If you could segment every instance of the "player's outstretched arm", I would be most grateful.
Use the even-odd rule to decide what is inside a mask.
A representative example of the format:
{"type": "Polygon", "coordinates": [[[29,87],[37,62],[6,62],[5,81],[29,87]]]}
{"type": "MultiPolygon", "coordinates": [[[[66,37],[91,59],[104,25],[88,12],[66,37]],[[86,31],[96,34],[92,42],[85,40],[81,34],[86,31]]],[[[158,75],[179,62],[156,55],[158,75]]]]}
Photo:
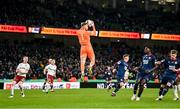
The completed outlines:
{"type": "Polygon", "coordinates": [[[173,69],[171,70],[177,73],[180,71],[180,68],[176,69],[173,69]]]}
{"type": "Polygon", "coordinates": [[[156,61],[155,64],[160,65],[165,62],[165,59],[164,59],[160,61],[156,61]]]}

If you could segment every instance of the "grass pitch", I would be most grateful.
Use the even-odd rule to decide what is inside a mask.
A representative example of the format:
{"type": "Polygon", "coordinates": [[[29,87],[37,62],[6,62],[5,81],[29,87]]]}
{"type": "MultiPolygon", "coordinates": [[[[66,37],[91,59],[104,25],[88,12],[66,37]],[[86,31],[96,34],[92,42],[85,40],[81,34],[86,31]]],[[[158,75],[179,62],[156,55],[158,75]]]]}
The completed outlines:
{"type": "Polygon", "coordinates": [[[132,89],[123,89],[118,92],[116,97],[112,97],[110,96],[111,92],[107,92],[107,90],[103,89],[62,89],[60,90],[55,90],[55,92],[50,92],[47,94],[42,92],[42,90],[25,90],[26,97],[22,98],[20,95],[20,91],[19,90],[15,90],[15,97],[10,99],[9,97],[8,99],[10,92],[10,90],[0,90],[0,108],[18,108],[16,109],[23,108],[73,108],[71,109],[78,108],[82,108],[80,109],[87,108],[94,108],[98,109],[103,108],[130,108],[147,108],[151,109],[168,108],[170,109],[175,108],[180,109],[180,101],[173,101],[173,93],[171,88],[170,90],[163,100],[164,101],[155,101],[156,96],[157,97],[158,93],[158,89],[145,89],[144,93],[142,94],[141,101],[131,101],[130,99],[132,95],[132,89]]]}

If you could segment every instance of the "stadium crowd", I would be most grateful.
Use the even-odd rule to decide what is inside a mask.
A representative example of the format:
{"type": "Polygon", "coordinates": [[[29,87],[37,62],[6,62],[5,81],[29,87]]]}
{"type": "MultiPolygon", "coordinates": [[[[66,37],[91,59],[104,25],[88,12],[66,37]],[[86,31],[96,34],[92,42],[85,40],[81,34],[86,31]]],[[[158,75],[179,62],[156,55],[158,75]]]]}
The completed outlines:
{"type": "MultiPolygon", "coordinates": [[[[2,40],[0,44],[0,79],[11,79],[14,77],[16,68],[18,64],[22,60],[22,56],[25,55],[29,56],[29,63],[31,67],[31,69],[27,77],[29,79],[42,79],[45,77],[43,73],[43,70],[45,66],[46,66],[48,62],[48,58],[52,58],[56,59],[57,71],[57,78],[60,78],[66,81],[68,81],[71,77],[75,77],[78,79],[80,76],[80,71],[79,50],[79,46],[68,46],[62,42],[63,43],[53,43],[50,41],[34,41],[36,40],[22,42],[18,41],[10,42],[2,40]]],[[[116,76],[115,68],[116,70],[115,63],[117,62],[121,59],[123,54],[126,53],[130,54],[130,60],[131,66],[139,66],[141,61],[141,58],[143,54],[143,48],[138,46],[130,46],[127,44],[123,42],[115,43],[113,43],[109,46],[103,44],[98,46],[94,43],[94,49],[96,57],[96,63],[93,69],[93,77],[89,77],[95,79],[103,79],[104,77],[104,73],[106,70],[107,66],[110,66],[112,71],[113,77],[114,79],[116,76]]],[[[169,47],[154,47],[152,48],[153,52],[157,57],[158,59],[162,59],[162,57],[166,57],[170,49],[172,49],[170,45],[169,47]]],[[[130,79],[134,79],[135,78],[135,74],[134,72],[130,72],[130,79]]],[[[162,71],[161,68],[158,68],[159,75],[158,78],[160,79],[162,71]]],[[[177,47],[172,47],[178,49],[180,49],[177,47]]]]}
{"type": "MultiPolygon", "coordinates": [[[[179,27],[180,29],[180,13],[161,12],[164,10],[160,9],[153,10],[148,12],[141,8],[136,8],[130,5],[126,6],[126,4],[119,6],[115,9],[111,8],[106,8],[102,7],[100,8],[89,5],[83,2],[80,4],[73,0],[64,0],[63,2],[59,2],[55,0],[8,0],[4,1],[0,1],[0,24],[12,24],[16,25],[37,26],[42,26],[68,28],[79,28],[80,22],[84,21],[88,19],[93,19],[95,23],[98,30],[129,31],[133,31],[145,33],[168,33],[179,34],[180,32],[179,27]]],[[[14,76],[16,67],[23,55],[27,55],[30,59],[29,62],[31,66],[30,72],[28,75],[28,79],[40,79],[44,78],[43,70],[47,63],[48,58],[55,58],[58,68],[57,73],[57,77],[67,81],[73,76],[79,79],[80,75],[79,50],[79,46],[66,46],[64,42],[60,43],[56,43],[50,44],[50,42],[38,42],[34,41],[30,42],[18,42],[10,43],[2,41],[0,44],[0,79],[12,79],[14,76]]],[[[116,71],[115,70],[114,64],[121,58],[124,53],[129,53],[131,56],[130,64],[131,62],[133,66],[139,66],[143,52],[142,48],[138,46],[129,46],[125,43],[113,43],[110,45],[103,45],[99,47],[93,45],[95,51],[96,59],[96,64],[93,69],[93,78],[101,79],[104,78],[104,73],[107,67],[110,66],[112,71],[116,71]]],[[[168,47],[152,47],[153,51],[158,58],[161,58],[166,56],[171,48],[170,46],[168,47]]],[[[136,74],[132,73],[131,78],[133,79],[136,74]]],[[[113,72],[113,78],[115,78],[115,72],[113,72]]],[[[160,68],[160,72],[162,72],[160,68]]]]}
{"type": "Polygon", "coordinates": [[[107,30],[122,31],[132,31],[148,33],[154,32],[155,33],[168,33],[179,34],[180,32],[179,27],[180,29],[180,14],[171,12],[164,12],[164,8],[154,9],[151,11],[146,11],[143,9],[134,7],[134,5],[129,5],[125,4],[121,6],[119,6],[115,9],[111,8],[103,8],[105,7],[98,8],[94,7],[83,2],[80,5],[77,1],[71,0],[64,0],[63,2],[59,2],[55,0],[17,0],[7,0],[5,1],[0,1],[0,24],[13,24],[17,25],[38,26],[58,27],[71,28],[79,28],[80,22],[84,21],[88,19],[92,19],[96,22],[97,29],[107,30]]]}

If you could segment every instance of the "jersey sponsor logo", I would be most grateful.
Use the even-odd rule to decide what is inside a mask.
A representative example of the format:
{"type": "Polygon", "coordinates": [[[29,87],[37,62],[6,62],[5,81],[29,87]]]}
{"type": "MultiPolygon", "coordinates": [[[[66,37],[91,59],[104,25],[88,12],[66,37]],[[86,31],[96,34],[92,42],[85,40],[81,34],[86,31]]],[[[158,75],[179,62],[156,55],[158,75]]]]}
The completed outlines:
{"type": "Polygon", "coordinates": [[[175,69],[175,66],[171,65],[169,65],[169,69],[171,70],[175,69]]]}
{"type": "Polygon", "coordinates": [[[150,62],[147,60],[143,60],[143,64],[148,64],[150,62]]]}
{"type": "Polygon", "coordinates": [[[127,66],[126,67],[125,65],[124,70],[127,70],[127,66]]]}

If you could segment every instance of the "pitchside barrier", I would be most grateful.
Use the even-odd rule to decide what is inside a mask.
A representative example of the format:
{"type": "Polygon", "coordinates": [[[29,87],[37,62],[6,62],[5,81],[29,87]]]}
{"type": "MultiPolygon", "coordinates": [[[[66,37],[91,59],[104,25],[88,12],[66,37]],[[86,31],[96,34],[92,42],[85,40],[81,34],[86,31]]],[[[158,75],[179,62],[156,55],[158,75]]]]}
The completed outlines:
{"type": "MultiPolygon", "coordinates": [[[[92,82],[88,82],[86,83],[80,83],[80,88],[95,88],[102,89],[107,88],[106,83],[107,82],[100,82],[96,83],[92,82]]],[[[147,83],[149,84],[145,84],[144,87],[147,88],[159,88],[160,86],[160,84],[158,83],[147,83]]],[[[128,82],[127,84],[126,82],[123,88],[132,89],[133,88],[135,83],[133,82],[128,82]]],[[[113,86],[115,83],[112,83],[113,86]]]]}
{"type": "MultiPolygon", "coordinates": [[[[80,87],[80,82],[54,82],[54,89],[79,89],[80,87]]],[[[26,89],[42,89],[43,83],[44,82],[24,82],[23,86],[25,90],[26,89]]],[[[8,90],[10,90],[12,86],[12,83],[10,82],[4,82],[4,86],[3,89],[8,90]]],[[[18,84],[17,86],[16,84],[15,89],[19,89],[18,84]]]]}
{"type": "Polygon", "coordinates": [[[1,82],[0,83],[0,89],[3,89],[3,84],[5,83],[1,82]]]}
{"type": "MultiPolygon", "coordinates": [[[[87,82],[79,82],[81,81],[73,82],[64,82],[66,81],[59,82],[56,80],[55,79],[54,85],[54,89],[71,89],[88,88],[96,88],[103,89],[107,87],[106,85],[106,81],[104,80],[90,80],[87,82]]],[[[44,81],[45,80],[28,80],[24,82],[23,87],[26,89],[42,89],[42,88],[44,81]]],[[[1,80],[0,83],[0,89],[8,90],[11,89],[12,85],[12,80],[1,80]]],[[[158,83],[154,83],[154,81],[151,81],[143,87],[148,88],[159,88],[160,84],[158,83]]],[[[133,88],[134,84],[134,81],[133,80],[129,80],[129,82],[125,84],[124,88],[129,88],[127,89],[133,88]]],[[[116,80],[113,80],[112,84],[115,84],[116,82],[116,80]]],[[[15,89],[18,89],[18,86],[15,86],[15,89]]]]}

